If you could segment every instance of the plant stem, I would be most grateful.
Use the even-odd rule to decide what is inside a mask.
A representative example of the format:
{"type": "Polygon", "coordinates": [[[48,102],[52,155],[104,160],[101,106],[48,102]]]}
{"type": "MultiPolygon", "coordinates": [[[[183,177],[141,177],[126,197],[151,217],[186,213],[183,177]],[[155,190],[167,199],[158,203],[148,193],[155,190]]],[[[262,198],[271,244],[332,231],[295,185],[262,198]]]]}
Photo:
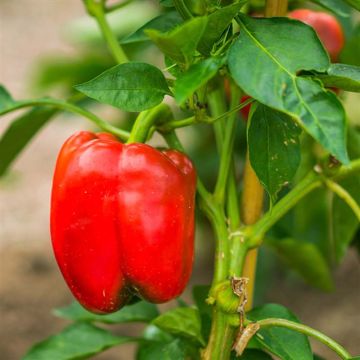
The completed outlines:
{"type": "MultiPolygon", "coordinates": [[[[228,116],[224,125],[225,130],[223,132],[223,142],[221,148],[221,153],[220,164],[217,181],[214,194],[216,200],[221,204],[225,203],[224,202],[226,191],[226,187],[228,180],[229,173],[233,157],[233,149],[235,137],[236,121],[236,113],[234,112],[228,116]]],[[[237,87],[233,87],[231,104],[231,108],[235,106],[238,102],[240,97],[240,91],[237,87]]]]}
{"type": "Polygon", "coordinates": [[[288,0],[267,0],[266,2],[265,13],[265,17],[285,16],[286,16],[288,7],[288,0]]]}
{"type": "Polygon", "coordinates": [[[95,18],[97,22],[110,51],[118,64],[120,64],[128,62],[128,59],[116,37],[110,27],[107,21],[105,12],[106,10],[104,6],[104,2],[95,0],[84,0],[85,5],[87,10],[89,14],[95,18]]]}
{"type": "Polygon", "coordinates": [[[193,17],[191,13],[185,3],[184,0],[173,0],[175,7],[178,12],[183,18],[185,20],[189,19],[193,17]]]}
{"type": "Polygon", "coordinates": [[[105,8],[105,12],[108,13],[115,11],[124,7],[128,5],[134,1],[132,0],[125,0],[125,1],[106,7],[105,8]]]}
{"type": "Polygon", "coordinates": [[[208,344],[205,350],[202,351],[201,358],[203,360],[222,360],[229,359],[231,351],[232,345],[232,341],[224,341],[224,339],[233,339],[235,334],[235,328],[229,326],[227,323],[226,315],[219,310],[215,306],[212,314],[213,316],[210,336],[208,344]]]}
{"type": "MultiPolygon", "coordinates": [[[[263,205],[264,191],[250,163],[249,154],[247,153],[244,172],[243,188],[244,187],[242,196],[241,207],[242,220],[245,225],[252,225],[259,219],[262,213],[263,205]]],[[[253,297],[255,284],[257,256],[258,249],[253,249],[248,252],[245,260],[244,269],[242,275],[243,277],[247,277],[249,280],[247,287],[247,302],[245,308],[247,311],[251,309],[253,304],[253,297]]]]}
{"type": "MultiPolygon", "coordinates": [[[[314,190],[322,186],[326,179],[324,174],[311,171],[308,175],[303,178],[292,190],[275,204],[270,212],[266,213],[254,226],[249,228],[249,234],[247,234],[250,238],[250,246],[254,247],[259,246],[262,238],[265,234],[272,226],[304,197],[314,190]]],[[[349,166],[343,166],[339,168],[337,172],[329,177],[330,179],[339,180],[349,176],[360,171],[360,159],[356,159],[351,162],[349,166]]]]}
{"type": "Polygon", "coordinates": [[[125,141],[129,138],[130,134],[126,131],[118,128],[112,125],[98,117],[94,114],[80,107],[68,102],[60,100],[48,98],[43,99],[25,100],[17,102],[9,108],[5,109],[0,112],[0,116],[5,114],[22,108],[36,106],[51,106],[62,110],[66,110],[84,117],[96,124],[100,128],[115,135],[121,140],[125,141]]]}
{"type": "Polygon", "coordinates": [[[266,327],[272,326],[279,327],[284,327],[304,334],[312,337],[318,340],[324,344],[335,352],[343,359],[352,359],[351,355],[340,345],[332,339],[320,332],[308,326],[298,323],[287,320],[285,319],[270,318],[257,321],[261,328],[266,327]]]}
{"type": "Polygon", "coordinates": [[[142,143],[146,141],[148,137],[149,132],[154,125],[159,122],[165,122],[172,118],[172,114],[170,108],[165,104],[160,104],[150,109],[142,112],[138,116],[134,124],[129,138],[128,143],[140,142],[142,143]]]}
{"type": "Polygon", "coordinates": [[[324,181],[326,186],[345,202],[346,202],[349,207],[350,207],[360,223],[360,207],[351,195],[345,189],[335,182],[331,180],[327,179],[324,181]]]}

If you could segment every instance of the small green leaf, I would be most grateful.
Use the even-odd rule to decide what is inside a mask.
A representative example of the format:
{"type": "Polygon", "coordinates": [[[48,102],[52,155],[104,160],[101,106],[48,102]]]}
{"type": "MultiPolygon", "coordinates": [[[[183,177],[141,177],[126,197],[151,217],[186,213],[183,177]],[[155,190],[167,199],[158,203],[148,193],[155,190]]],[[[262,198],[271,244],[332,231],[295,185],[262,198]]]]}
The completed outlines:
{"type": "Polygon", "coordinates": [[[285,18],[251,18],[242,14],[238,16],[241,29],[239,37],[231,46],[228,59],[229,67],[232,76],[239,86],[249,95],[265,105],[286,113],[290,116],[321,144],[344,164],[349,163],[345,143],[345,113],[341,103],[333,93],[325,90],[318,82],[311,79],[297,76],[298,71],[303,70],[325,72],[330,65],[328,56],[313,29],[301,22],[285,18]]]}
{"type": "Polygon", "coordinates": [[[4,110],[12,106],[15,102],[8,91],[6,89],[4,86],[0,85],[0,111],[4,110]]]}
{"type": "Polygon", "coordinates": [[[191,66],[186,72],[181,74],[175,82],[174,91],[175,98],[178,104],[182,104],[188,98],[199,88],[205,84],[214,76],[215,76],[218,70],[223,64],[223,59],[215,58],[208,58],[197,63],[191,66]]]}
{"type": "Polygon", "coordinates": [[[161,329],[175,335],[181,336],[190,339],[199,343],[203,346],[205,344],[201,332],[201,327],[200,316],[198,310],[193,308],[188,307],[186,308],[182,307],[167,312],[154,319],[152,323],[157,326],[161,329]]]}
{"type": "Polygon", "coordinates": [[[144,301],[140,301],[132,305],[129,305],[114,313],[103,315],[97,315],[86,310],[78,303],[74,302],[70,305],[66,307],[54,310],[55,315],[75,321],[80,321],[99,322],[111,324],[129,322],[150,322],[159,315],[156,305],[144,301]]]}
{"type": "Polygon", "coordinates": [[[170,32],[163,33],[156,30],[145,30],[145,32],[149,37],[160,49],[165,54],[174,60],[180,63],[189,63],[194,55],[199,42],[205,30],[207,22],[207,17],[197,17],[183,23],[170,32]]]}
{"type": "MultiPolygon", "coordinates": [[[[58,113],[58,110],[45,107],[36,107],[31,110],[26,112],[13,121],[1,136],[0,141],[0,176],[2,176],[17,157],[41,128],[56,114],[58,113]]],[[[12,103],[8,102],[8,108],[17,103],[12,103]]]]}
{"type": "Polygon", "coordinates": [[[206,28],[200,41],[198,48],[201,53],[207,55],[211,52],[213,45],[220,37],[224,31],[230,24],[233,18],[238,14],[240,10],[247,1],[248,0],[244,0],[233,4],[229,5],[219,9],[214,12],[208,16],[208,20],[206,28]]]}
{"type": "MultiPolygon", "coordinates": [[[[268,327],[259,330],[256,336],[256,338],[261,345],[267,350],[278,356],[283,360],[313,360],[313,356],[308,339],[305,335],[285,328],[277,327],[268,327]]],[[[299,322],[297,318],[286,307],[276,304],[266,304],[266,305],[253,309],[247,314],[248,318],[254,321],[269,318],[279,318],[299,322]]]]}
{"type": "Polygon", "coordinates": [[[266,106],[259,104],[251,115],[250,122],[248,129],[248,141],[250,161],[253,168],[259,179],[269,194],[272,201],[275,201],[277,194],[283,186],[290,182],[295,174],[300,162],[300,152],[299,137],[301,130],[297,125],[288,115],[281,113],[266,106]]]}
{"type": "Polygon", "coordinates": [[[307,242],[300,241],[295,239],[288,238],[286,239],[266,239],[265,244],[270,246],[275,250],[286,265],[294,270],[302,276],[307,283],[323,290],[328,291],[333,289],[333,282],[330,270],[328,264],[319,250],[314,244],[307,242]]]}
{"type": "Polygon", "coordinates": [[[82,322],[73,324],[66,328],[60,333],[45,340],[35,345],[21,360],[71,360],[87,358],[100,352],[108,348],[134,340],[128,337],[121,337],[115,336],[104,330],[87,323],[80,323],[82,322]]]}
{"type": "Polygon", "coordinates": [[[348,17],[350,16],[349,7],[345,4],[343,0],[311,0],[312,2],[317,4],[323,7],[328,10],[332,11],[335,14],[342,17],[348,17]]]}
{"type": "Polygon", "coordinates": [[[354,92],[360,92],[360,67],[352,65],[340,64],[331,64],[328,70],[326,75],[318,74],[320,75],[315,76],[320,79],[326,87],[334,87],[342,89],[347,91],[354,92]]]}
{"type": "Polygon", "coordinates": [[[145,41],[149,41],[149,37],[145,34],[145,30],[151,29],[156,30],[162,32],[166,32],[171,30],[183,22],[181,17],[176,11],[172,11],[161,15],[151,20],[134,32],[121,40],[121,44],[126,44],[140,42],[145,41]]]}
{"type": "Polygon", "coordinates": [[[155,106],[162,102],[165,95],[170,93],[165,77],[159,69],[147,63],[130,62],[118,65],[104,72],[95,78],[85,83],[74,86],[77,90],[94,99],[100,102],[112,105],[126,111],[142,111],[155,106]]]}

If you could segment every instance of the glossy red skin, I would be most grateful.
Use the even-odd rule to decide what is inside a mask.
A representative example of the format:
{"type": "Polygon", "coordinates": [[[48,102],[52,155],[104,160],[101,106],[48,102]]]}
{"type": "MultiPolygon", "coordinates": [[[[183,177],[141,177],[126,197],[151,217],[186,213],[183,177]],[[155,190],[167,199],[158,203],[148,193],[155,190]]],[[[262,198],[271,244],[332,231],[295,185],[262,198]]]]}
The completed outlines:
{"type": "Polygon", "coordinates": [[[298,9],[289,13],[288,16],[291,18],[299,20],[314,28],[325,48],[328,52],[332,61],[337,61],[339,54],[342,49],[344,45],[344,34],[341,26],[337,19],[333,16],[327,13],[314,11],[307,9],[298,9]]]}
{"type": "Polygon", "coordinates": [[[108,313],[118,310],[134,293],[151,302],[162,303],[174,298],[181,294],[187,284],[192,270],[194,242],[194,202],[196,183],[196,175],[192,163],[185,155],[173,150],[161,152],[147,145],[137,143],[125,145],[119,142],[111,134],[95,134],[88,132],[80,132],[75,134],[66,141],[59,154],[54,175],[51,204],[51,236],[55,256],[64,277],[73,294],[84,307],[91,311],[99,313],[108,313]]]}

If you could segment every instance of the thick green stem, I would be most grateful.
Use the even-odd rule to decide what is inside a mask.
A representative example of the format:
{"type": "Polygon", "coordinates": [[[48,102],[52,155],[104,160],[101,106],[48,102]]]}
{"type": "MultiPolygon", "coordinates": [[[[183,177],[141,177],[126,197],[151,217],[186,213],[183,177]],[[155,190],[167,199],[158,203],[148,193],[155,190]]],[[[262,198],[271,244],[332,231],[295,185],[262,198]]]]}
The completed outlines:
{"type": "Polygon", "coordinates": [[[128,62],[128,59],[116,37],[110,27],[107,21],[105,12],[106,12],[104,5],[104,1],[94,0],[83,0],[85,4],[87,10],[89,14],[95,18],[98,24],[104,38],[108,46],[108,47],[116,61],[120,64],[128,62]]]}
{"type": "MultiPolygon", "coordinates": [[[[223,141],[221,154],[220,163],[219,173],[216,185],[214,194],[216,199],[219,203],[223,203],[225,198],[226,191],[226,187],[228,180],[229,172],[233,157],[233,149],[235,137],[236,119],[236,113],[232,113],[232,114],[228,116],[224,125],[225,129],[223,133],[223,141]]],[[[231,109],[239,102],[240,91],[237,87],[232,87],[232,92],[231,109]]]]}
{"type": "Polygon", "coordinates": [[[284,327],[304,334],[312,337],[320,341],[339,355],[341,359],[347,360],[352,358],[350,354],[340,345],[332,339],[320,332],[308,326],[298,323],[287,320],[285,319],[269,318],[262,320],[258,321],[257,324],[260,325],[260,328],[273,326],[274,327],[284,327]]]}
{"type": "Polygon", "coordinates": [[[51,106],[58,109],[65,110],[82,116],[93,122],[95,124],[100,128],[115,135],[120,139],[124,141],[128,140],[130,134],[126,131],[118,128],[112,125],[98,117],[94,114],[82,108],[71,103],[65,101],[48,98],[43,99],[25,100],[17,102],[9,108],[6,109],[0,112],[0,116],[1,115],[23,108],[27,107],[40,106],[51,106]]]}
{"type": "Polygon", "coordinates": [[[148,110],[141,112],[138,116],[134,124],[129,138],[127,143],[141,142],[141,143],[145,142],[148,138],[149,133],[151,129],[154,125],[164,123],[172,118],[172,114],[170,108],[165,104],[160,104],[148,110]]]}

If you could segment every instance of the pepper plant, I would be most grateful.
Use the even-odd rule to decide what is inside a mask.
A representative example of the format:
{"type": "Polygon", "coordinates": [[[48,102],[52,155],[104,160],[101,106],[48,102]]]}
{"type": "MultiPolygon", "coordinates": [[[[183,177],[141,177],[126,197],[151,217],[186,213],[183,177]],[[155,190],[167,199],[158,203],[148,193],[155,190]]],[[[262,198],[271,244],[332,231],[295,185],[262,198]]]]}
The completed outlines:
{"type": "MultiPolygon", "coordinates": [[[[32,108],[13,121],[0,139],[0,171],[3,175],[16,157],[45,123],[61,112],[67,111],[88,119],[106,134],[99,135],[83,132],[71,138],[60,154],[55,176],[52,203],[52,236],[55,253],[64,276],[75,296],[88,311],[75,301],[71,306],[56,310],[56,315],[73,320],[72,324],[29,350],[23,359],[76,359],[90,357],[108,348],[132,341],[138,344],[136,359],[260,359],[307,360],[321,358],[313,354],[308,338],[312,337],[329,347],[342,359],[356,359],[334,340],[300,322],[290,310],[279,304],[266,304],[253,308],[256,263],[259,247],[271,247],[311,284],[324,290],[332,288],[330,267],[340,263],[358,228],[360,217],[360,130],[344,111],[342,99],[347,92],[360,92],[359,26],[354,23],[360,7],[359,0],[315,0],[305,4],[284,0],[249,1],[181,0],[160,0],[158,16],[119,40],[109,24],[107,15],[129,5],[130,1],[111,4],[105,0],[83,0],[85,10],[97,23],[113,60],[97,63],[99,71],[91,78],[88,71],[66,100],[47,97],[28,100],[14,100],[3,86],[0,93],[0,115],[24,108],[32,108]],[[190,179],[180,174],[185,163],[192,169],[188,153],[197,169],[197,206],[211,224],[215,241],[213,280],[209,286],[195,286],[193,290],[194,306],[179,299],[179,306],[161,314],[154,303],[166,301],[180,294],[188,280],[193,249],[194,185],[194,170],[190,179]],[[101,118],[86,108],[92,100],[120,109],[134,119],[130,128],[122,128],[101,118]],[[164,66],[160,68],[146,62],[146,56],[139,61],[131,61],[129,44],[152,43],[163,56],[164,66]],[[98,325],[116,323],[143,322],[148,325],[138,337],[118,336],[98,325]],[[209,136],[215,142],[204,152],[188,152],[189,140],[178,137],[178,128],[194,129],[196,148],[209,136]],[[146,144],[156,132],[163,137],[169,149],[162,153],[146,144]],[[317,24],[319,17],[329,28],[325,35],[317,24]],[[158,250],[150,253],[143,250],[152,242],[158,250]],[[205,165],[210,162],[213,181],[209,180],[205,165]],[[144,215],[150,216],[149,228],[144,229],[144,215]],[[124,232],[127,236],[121,243],[126,248],[116,245],[124,232]],[[104,168],[112,176],[101,177],[104,168]],[[103,152],[111,147],[112,158],[103,152]],[[133,199],[140,194],[141,202],[133,199]],[[120,207],[110,211],[110,205],[120,207]]],[[[84,76],[79,69],[73,78],[84,76]]]]}

